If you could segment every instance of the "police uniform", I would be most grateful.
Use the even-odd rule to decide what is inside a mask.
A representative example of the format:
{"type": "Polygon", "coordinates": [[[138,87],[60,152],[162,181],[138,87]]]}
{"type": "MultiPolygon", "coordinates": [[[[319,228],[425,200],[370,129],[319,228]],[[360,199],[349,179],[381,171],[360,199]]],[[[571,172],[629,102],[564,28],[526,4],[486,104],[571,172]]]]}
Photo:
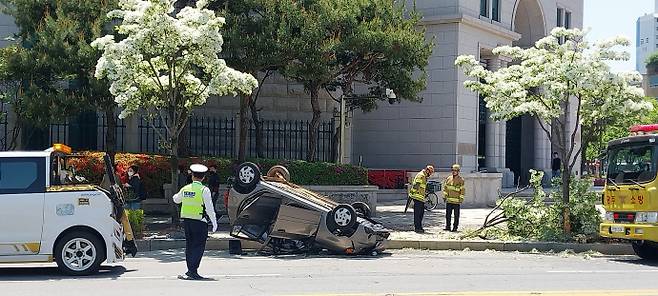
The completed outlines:
{"type": "MultiPolygon", "coordinates": [[[[464,201],[465,190],[464,181],[462,177],[458,175],[452,175],[446,178],[443,187],[443,195],[446,202],[446,226],[444,230],[456,232],[458,228],[460,215],[460,204],[464,201]],[[454,222],[451,230],[451,216],[454,211],[454,222]]],[[[452,171],[460,172],[460,166],[456,164],[452,166],[452,171]]]]}
{"type": "MultiPolygon", "coordinates": [[[[198,270],[205,248],[206,242],[208,235],[208,219],[212,224],[212,231],[215,232],[217,228],[217,223],[210,189],[202,184],[201,181],[196,180],[191,183],[183,187],[177,194],[173,196],[173,201],[181,206],[180,216],[183,220],[186,240],[186,248],[185,253],[188,272],[183,276],[178,278],[195,280],[204,278],[198,274],[198,270]]],[[[192,164],[189,169],[194,173],[199,174],[207,173],[208,169],[206,166],[199,164],[192,164]]]]}

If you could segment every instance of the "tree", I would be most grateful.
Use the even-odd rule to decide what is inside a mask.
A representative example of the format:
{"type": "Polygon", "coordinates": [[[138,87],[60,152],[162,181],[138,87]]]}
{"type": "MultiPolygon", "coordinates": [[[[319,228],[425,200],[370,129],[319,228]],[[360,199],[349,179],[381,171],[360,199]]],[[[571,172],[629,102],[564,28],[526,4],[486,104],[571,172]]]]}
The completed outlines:
{"type": "Polygon", "coordinates": [[[425,88],[426,80],[425,70],[433,45],[425,42],[424,31],[418,29],[419,16],[412,10],[407,16],[404,5],[384,0],[342,0],[336,1],[318,0],[297,3],[297,14],[291,14],[286,23],[288,30],[291,51],[295,56],[283,69],[284,75],[302,83],[310,96],[313,116],[309,130],[309,145],[307,158],[310,162],[316,159],[317,132],[321,114],[319,99],[319,93],[321,89],[334,90],[339,87],[346,98],[362,97],[353,101],[354,106],[365,111],[373,110],[379,100],[387,99],[386,90],[391,88],[397,95],[397,100],[422,101],[417,94],[425,88]],[[353,94],[356,82],[369,88],[366,96],[353,94]]]}
{"type": "MultiPolygon", "coordinates": [[[[211,7],[226,16],[225,39],[224,53],[228,65],[243,72],[249,73],[253,76],[262,76],[259,85],[263,85],[264,81],[275,71],[281,68],[289,59],[289,55],[284,49],[287,41],[280,32],[287,29],[281,26],[282,20],[286,18],[293,1],[289,0],[220,0],[212,2],[211,7]]],[[[246,139],[249,126],[246,113],[249,108],[254,126],[256,137],[256,150],[258,157],[264,158],[262,124],[259,117],[258,100],[261,88],[254,93],[243,95],[240,102],[240,130],[238,158],[242,162],[246,156],[246,139]]]]}
{"type": "Polygon", "coordinates": [[[574,166],[583,149],[575,140],[579,132],[587,130],[597,123],[610,118],[623,117],[636,112],[649,110],[653,107],[643,100],[643,90],[637,86],[641,81],[641,76],[637,73],[612,73],[605,61],[628,59],[628,53],[615,51],[615,46],[628,46],[629,40],[620,37],[590,45],[584,38],[584,33],[578,29],[554,28],[550,35],[537,41],[533,48],[524,49],[516,47],[504,46],[494,49],[494,54],[510,57],[517,63],[494,72],[485,69],[474,56],[459,56],[454,63],[463,68],[466,74],[476,79],[464,82],[465,87],[484,95],[487,107],[493,119],[506,120],[525,114],[534,116],[546,135],[556,147],[561,159],[563,172],[561,180],[563,205],[562,214],[563,230],[568,235],[571,231],[569,200],[569,189],[574,166]],[[575,120],[568,121],[568,114],[573,114],[575,120]],[[565,41],[560,43],[561,37],[565,41]]]}
{"type": "Polygon", "coordinates": [[[105,147],[112,156],[115,152],[116,136],[115,102],[108,90],[108,81],[100,81],[94,78],[94,67],[101,53],[91,47],[90,43],[111,29],[105,16],[107,12],[117,7],[117,0],[100,1],[90,0],[54,0],[44,1],[22,0],[0,0],[3,6],[3,12],[13,16],[20,31],[18,36],[22,46],[12,46],[4,51],[11,52],[10,56],[5,55],[6,71],[1,79],[19,81],[18,96],[14,96],[10,103],[17,115],[19,125],[29,125],[44,129],[50,122],[62,120],[62,114],[72,115],[86,109],[95,108],[105,113],[108,124],[105,147]]]}
{"type": "Polygon", "coordinates": [[[110,12],[109,16],[123,20],[118,27],[118,33],[125,35],[123,40],[116,42],[114,35],[108,35],[94,41],[92,45],[104,51],[96,66],[96,77],[100,79],[106,78],[111,82],[110,90],[122,110],[119,117],[123,118],[140,111],[145,112],[150,123],[154,128],[160,140],[171,156],[171,185],[175,186],[177,179],[176,169],[178,165],[178,139],[193,109],[204,104],[211,95],[228,95],[249,94],[258,84],[253,76],[229,68],[219,55],[223,41],[220,31],[225,19],[216,16],[214,12],[204,8],[206,3],[200,0],[195,7],[184,7],[174,15],[174,1],[168,0],[120,1],[120,9],[110,12]],[[155,119],[161,121],[165,128],[164,133],[154,127],[155,119]]]}

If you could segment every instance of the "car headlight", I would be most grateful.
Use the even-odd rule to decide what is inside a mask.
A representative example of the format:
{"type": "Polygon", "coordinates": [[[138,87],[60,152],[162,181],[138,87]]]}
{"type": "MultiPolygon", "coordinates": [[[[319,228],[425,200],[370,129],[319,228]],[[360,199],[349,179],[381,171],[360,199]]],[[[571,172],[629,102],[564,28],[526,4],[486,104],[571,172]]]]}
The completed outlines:
{"type": "Polygon", "coordinates": [[[605,220],[608,221],[614,221],[614,213],[612,212],[606,212],[605,215],[605,220]]]}
{"type": "Polygon", "coordinates": [[[637,212],[636,215],[635,222],[638,223],[657,223],[658,221],[658,212],[637,212]]]}

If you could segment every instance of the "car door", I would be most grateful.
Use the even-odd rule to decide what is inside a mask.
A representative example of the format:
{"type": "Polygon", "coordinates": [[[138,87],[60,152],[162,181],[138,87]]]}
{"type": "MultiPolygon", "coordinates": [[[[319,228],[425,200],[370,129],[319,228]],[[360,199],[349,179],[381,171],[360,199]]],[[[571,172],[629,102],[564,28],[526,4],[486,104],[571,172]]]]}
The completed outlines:
{"type": "Polygon", "coordinates": [[[240,204],[235,222],[233,223],[231,233],[232,236],[255,241],[264,242],[269,234],[272,225],[275,221],[281,202],[280,197],[274,196],[267,193],[259,193],[247,198],[240,204]]]}
{"type": "Polygon", "coordinates": [[[0,157],[0,215],[2,221],[0,225],[0,256],[39,254],[43,224],[43,213],[46,183],[46,157],[0,157]]]}

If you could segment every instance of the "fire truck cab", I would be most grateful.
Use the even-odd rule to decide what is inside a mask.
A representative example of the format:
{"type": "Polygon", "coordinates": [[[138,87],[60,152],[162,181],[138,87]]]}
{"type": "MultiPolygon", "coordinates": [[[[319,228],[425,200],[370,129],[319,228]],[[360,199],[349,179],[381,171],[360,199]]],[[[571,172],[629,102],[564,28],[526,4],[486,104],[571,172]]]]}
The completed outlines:
{"type": "Polygon", "coordinates": [[[641,258],[653,260],[658,259],[658,181],[656,177],[658,172],[658,124],[634,126],[630,128],[631,136],[610,141],[607,148],[607,176],[603,196],[603,203],[606,213],[604,220],[600,225],[600,235],[603,237],[625,239],[630,241],[636,254],[641,258]]]}

